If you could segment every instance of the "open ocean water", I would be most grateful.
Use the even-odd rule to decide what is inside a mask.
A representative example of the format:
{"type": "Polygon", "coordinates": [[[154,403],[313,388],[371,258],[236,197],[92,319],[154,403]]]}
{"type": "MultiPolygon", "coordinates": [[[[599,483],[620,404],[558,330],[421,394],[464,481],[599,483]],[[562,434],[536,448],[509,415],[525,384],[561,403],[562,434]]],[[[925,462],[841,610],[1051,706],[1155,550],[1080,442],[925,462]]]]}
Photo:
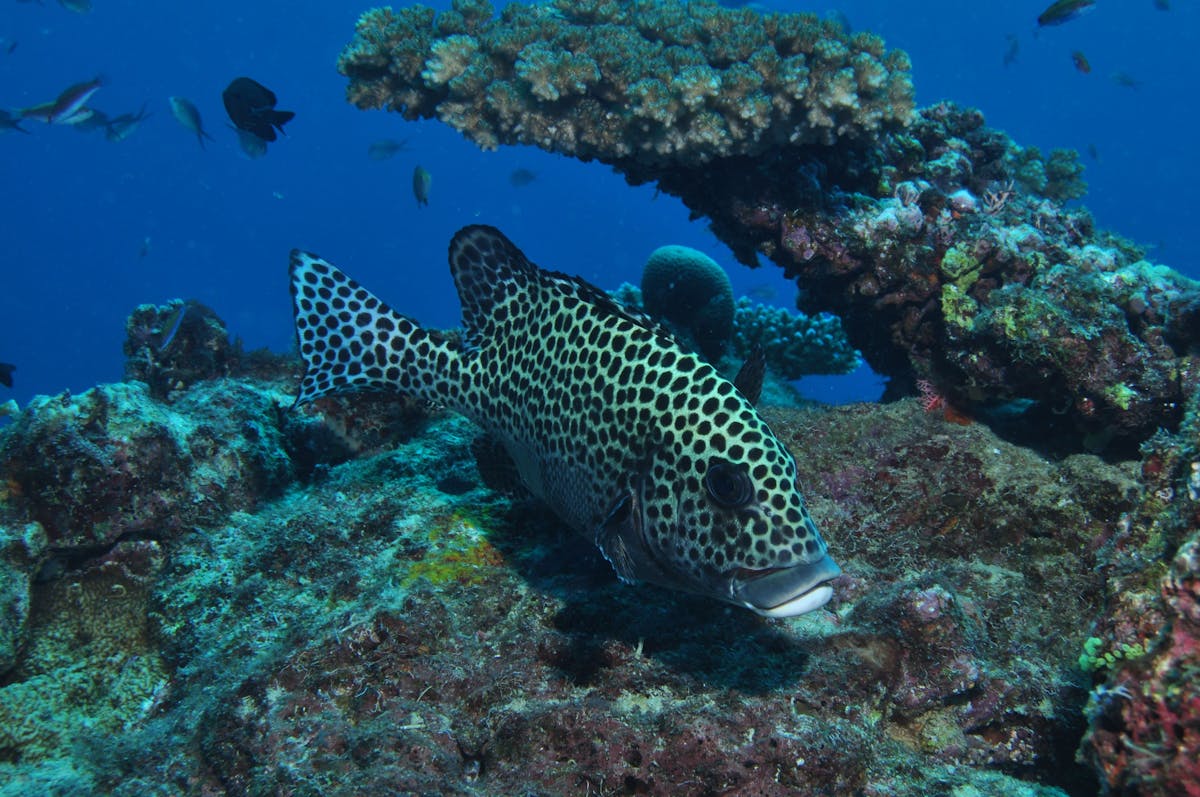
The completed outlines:
{"type": "MultiPolygon", "coordinates": [[[[0,136],[0,361],[17,365],[14,388],[0,387],[0,399],[19,400],[121,379],[124,318],[138,304],[192,297],[214,308],[246,346],[286,351],[293,343],[285,264],[293,246],[321,253],[428,326],[456,326],[460,307],[446,265],[446,243],[457,228],[475,222],[498,225],[540,265],[580,275],[606,289],[637,279],[647,254],[660,244],[684,244],[705,250],[729,269],[737,292],[793,307],[794,289],[771,266],[748,271],[678,201],[647,186],[632,188],[607,168],[514,146],[484,153],[438,122],[406,123],[396,114],[358,111],[344,101],[345,84],[334,65],[366,3],[269,1],[181,3],[99,0],[83,15],[56,4],[6,0],[0,10],[0,108],[16,109],[51,101],[68,85],[102,76],[104,84],[88,104],[112,116],[146,109],[150,115],[126,140],[111,143],[102,133],[26,120],[27,135],[12,130],[0,136]],[[242,74],[267,85],[296,117],[261,160],[244,157],[221,104],[221,91],[242,74]],[[204,147],[171,116],[168,96],[191,99],[212,138],[204,147]],[[411,172],[420,164],[434,178],[428,207],[418,207],[411,188],[411,172]],[[369,159],[369,145],[387,139],[406,143],[390,160],[369,159]],[[513,185],[518,168],[536,175],[527,185],[513,185]]],[[[983,110],[990,125],[1007,131],[1019,144],[1079,149],[1091,191],[1083,201],[1101,225],[1151,248],[1149,258],[1200,278],[1193,234],[1197,226],[1196,85],[1200,83],[1200,8],[1191,0],[1100,0],[1093,11],[1060,26],[1036,29],[1045,2],[983,3],[858,1],[815,5],[765,1],[763,10],[838,12],[857,30],[871,30],[910,54],[919,106],[945,98],[983,110]],[[1084,52],[1091,71],[1084,74],[1071,59],[1084,52]]],[[[876,397],[881,381],[867,371],[849,377],[804,379],[801,391],[827,402],[876,397]]]]}

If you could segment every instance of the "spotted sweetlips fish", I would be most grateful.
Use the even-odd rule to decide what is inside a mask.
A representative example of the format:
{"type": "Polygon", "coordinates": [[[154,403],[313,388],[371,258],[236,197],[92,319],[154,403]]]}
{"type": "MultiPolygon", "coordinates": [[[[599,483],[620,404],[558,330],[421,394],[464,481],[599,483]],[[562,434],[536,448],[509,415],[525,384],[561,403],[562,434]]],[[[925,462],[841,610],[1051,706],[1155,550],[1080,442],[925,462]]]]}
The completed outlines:
{"type": "Polygon", "coordinates": [[[436,402],[469,416],[506,453],[524,485],[568,524],[594,542],[625,583],[646,582],[710,596],[774,617],[798,615],[821,607],[833,596],[829,582],[840,574],[804,504],[793,459],[739,389],[697,356],[683,349],[649,318],[624,307],[582,279],[538,268],[496,228],[470,225],[454,235],[449,248],[450,267],[462,304],[463,338],[453,339],[402,316],[328,262],[298,249],[291,254],[291,287],[299,347],[306,366],[296,405],[333,393],[357,390],[389,390],[436,402]]]}

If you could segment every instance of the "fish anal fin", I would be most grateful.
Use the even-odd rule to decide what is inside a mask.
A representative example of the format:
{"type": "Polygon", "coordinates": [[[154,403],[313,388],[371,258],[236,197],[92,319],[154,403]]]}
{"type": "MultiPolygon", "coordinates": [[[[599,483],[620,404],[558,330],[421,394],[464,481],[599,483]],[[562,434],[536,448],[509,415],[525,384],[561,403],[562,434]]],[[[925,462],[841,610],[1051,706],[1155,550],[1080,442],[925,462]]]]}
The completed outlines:
{"type": "Polygon", "coordinates": [[[522,480],[516,463],[500,441],[489,435],[479,435],[471,442],[470,449],[483,483],[490,489],[500,492],[523,496],[529,493],[522,480]]]}

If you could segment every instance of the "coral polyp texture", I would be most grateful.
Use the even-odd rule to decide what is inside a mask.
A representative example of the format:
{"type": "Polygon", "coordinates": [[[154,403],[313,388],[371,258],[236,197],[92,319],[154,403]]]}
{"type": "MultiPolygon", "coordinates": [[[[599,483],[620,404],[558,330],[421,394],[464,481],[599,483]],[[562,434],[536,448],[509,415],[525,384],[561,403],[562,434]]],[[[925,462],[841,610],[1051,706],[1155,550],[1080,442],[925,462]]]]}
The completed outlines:
{"type": "Polygon", "coordinates": [[[486,149],[522,142],[587,160],[669,165],[761,154],[782,145],[827,144],[842,138],[871,138],[881,129],[906,124],[914,106],[908,59],[901,51],[886,51],[881,39],[869,33],[847,34],[839,24],[810,14],[761,14],[745,9],[726,9],[713,2],[563,0],[542,4],[509,4],[497,18],[490,3],[466,0],[439,14],[421,5],[370,10],[359,19],[356,38],[339,57],[339,70],[350,79],[349,99],[361,108],[389,108],[410,119],[438,117],[486,149]]]}

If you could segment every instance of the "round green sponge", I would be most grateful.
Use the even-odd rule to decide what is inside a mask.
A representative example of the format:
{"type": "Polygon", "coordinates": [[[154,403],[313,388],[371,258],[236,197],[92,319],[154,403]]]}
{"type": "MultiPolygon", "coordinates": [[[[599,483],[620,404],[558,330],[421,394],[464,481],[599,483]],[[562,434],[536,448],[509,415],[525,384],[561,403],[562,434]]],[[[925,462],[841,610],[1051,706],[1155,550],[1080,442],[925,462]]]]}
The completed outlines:
{"type": "Polygon", "coordinates": [[[686,246],[670,245],[655,249],[644,266],[641,285],[645,312],[653,316],[665,319],[691,336],[702,354],[712,362],[719,358],[732,335],[734,316],[734,302],[732,288],[726,272],[711,258],[699,251],[686,246]]]}

